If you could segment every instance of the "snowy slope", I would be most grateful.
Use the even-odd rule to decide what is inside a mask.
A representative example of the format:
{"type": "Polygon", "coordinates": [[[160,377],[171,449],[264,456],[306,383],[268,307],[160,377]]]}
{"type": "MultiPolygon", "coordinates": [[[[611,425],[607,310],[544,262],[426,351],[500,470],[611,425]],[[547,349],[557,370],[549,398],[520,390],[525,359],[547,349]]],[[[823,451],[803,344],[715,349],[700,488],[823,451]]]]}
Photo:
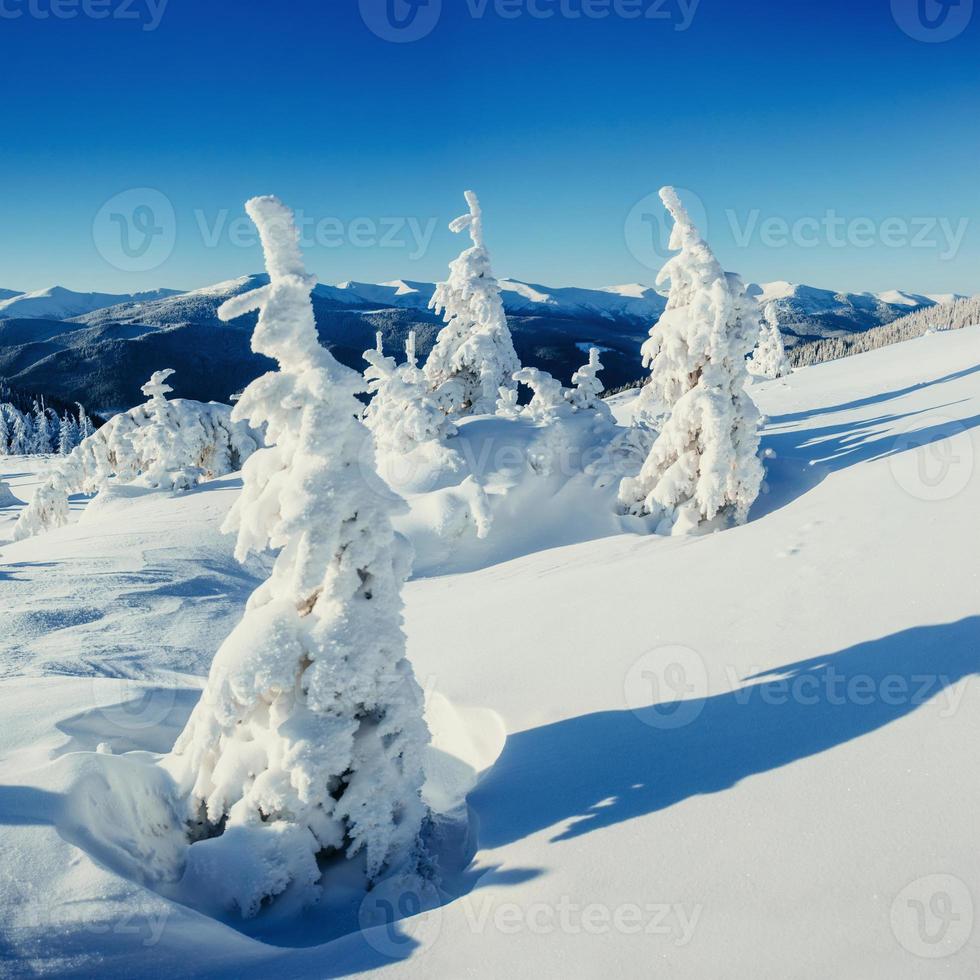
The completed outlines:
{"type": "Polygon", "coordinates": [[[32,318],[67,319],[100,309],[124,303],[151,302],[179,294],[180,290],[160,289],[141,293],[120,295],[91,292],[78,292],[58,286],[53,286],[46,289],[23,294],[14,294],[0,302],[0,318],[32,318]]]}
{"type": "MultiPolygon", "coordinates": [[[[499,715],[508,733],[502,754],[469,798],[478,845],[472,872],[436,910],[317,945],[317,923],[256,938],[172,903],[139,882],[159,857],[142,828],[144,856],[134,864],[132,831],[161,819],[152,795],[132,792],[143,757],[94,755],[95,746],[164,751],[191,708],[206,664],[260,570],[237,570],[215,526],[237,492],[234,481],[219,481],[184,497],[119,495],[90,507],[76,524],[43,537],[0,548],[0,717],[5,737],[0,763],[0,855],[1,954],[8,974],[329,977],[372,975],[391,977],[626,977],[975,978],[980,964],[980,934],[969,898],[980,899],[976,814],[980,805],[980,537],[980,327],[928,337],[814,368],[752,388],[765,412],[769,491],[745,527],[702,538],[662,539],[613,533],[565,546],[515,522],[507,533],[533,541],[522,556],[463,573],[416,578],[407,589],[408,652],[423,686],[448,720],[437,726],[442,761],[454,772],[480,770],[496,755],[490,715],[468,715],[466,705],[499,715]],[[933,910],[956,918],[916,920],[933,910]]],[[[0,459],[18,497],[33,479],[23,459],[0,459]]],[[[540,500],[542,516],[563,507],[568,521],[583,520],[580,497],[540,500]]],[[[0,544],[13,515],[0,510],[0,544]]],[[[619,397],[614,410],[627,419],[630,399],[619,397]]]]}

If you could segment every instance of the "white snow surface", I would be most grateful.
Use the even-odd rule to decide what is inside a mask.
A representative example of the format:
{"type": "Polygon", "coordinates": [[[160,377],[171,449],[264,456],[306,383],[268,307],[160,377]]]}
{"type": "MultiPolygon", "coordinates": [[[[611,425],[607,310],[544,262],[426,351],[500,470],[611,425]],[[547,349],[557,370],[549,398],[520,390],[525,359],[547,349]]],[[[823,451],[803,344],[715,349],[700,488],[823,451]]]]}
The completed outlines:
{"type": "MultiPolygon", "coordinates": [[[[196,700],[214,652],[240,618],[247,595],[269,572],[265,559],[239,567],[218,527],[240,492],[237,478],[219,479],[181,495],[144,491],[71,504],[78,521],[38,538],[6,544],[19,507],[0,507],[0,868],[0,974],[7,976],[353,977],[525,977],[976,978],[980,956],[980,867],[980,573],[980,329],[968,327],[802,370],[750,389],[763,411],[768,487],[744,526],[702,537],[660,538],[611,528],[582,481],[568,497],[551,482],[519,481],[520,513],[494,522],[481,553],[474,538],[457,564],[427,546],[423,493],[404,522],[425,561],[405,590],[408,655],[426,694],[434,742],[426,763],[428,800],[447,811],[468,793],[475,853],[470,871],[445,883],[443,905],[387,925],[371,914],[386,903],[412,914],[412,896],[350,894],[332,916],[289,925],[260,915],[251,934],[166,899],[151,879],[175,848],[155,757],[169,750],[196,700]],[[928,913],[938,880],[953,904],[945,929],[919,932],[914,910],[928,913]]],[[[0,457],[0,476],[23,501],[53,460],[0,457]]],[[[629,422],[633,395],[609,402],[619,422],[629,422]]],[[[500,428],[508,421],[473,418],[459,430],[500,428]]]]}

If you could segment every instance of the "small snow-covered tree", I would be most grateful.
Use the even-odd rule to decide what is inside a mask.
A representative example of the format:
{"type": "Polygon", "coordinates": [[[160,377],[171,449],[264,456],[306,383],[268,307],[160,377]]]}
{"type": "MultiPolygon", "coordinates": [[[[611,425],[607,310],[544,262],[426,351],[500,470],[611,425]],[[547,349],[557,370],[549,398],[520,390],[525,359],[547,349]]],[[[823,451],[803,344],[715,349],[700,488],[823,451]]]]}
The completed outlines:
{"type": "Polygon", "coordinates": [[[22,512],[14,529],[16,541],[59,525],[62,515],[67,519],[69,494],[96,494],[110,484],[141,484],[150,488],[179,489],[236,471],[257,447],[256,435],[245,424],[232,422],[230,408],[226,405],[179,400],[165,401],[168,425],[162,435],[158,429],[158,418],[152,392],[150,402],[118,414],[72,449],[56,466],[35,492],[35,496],[22,512]],[[63,505],[54,501],[59,496],[63,499],[63,505]]]}
{"type": "Polygon", "coordinates": [[[430,459],[449,464],[456,456],[444,447],[445,440],[456,434],[456,429],[430,391],[426,377],[417,364],[415,348],[415,332],[411,331],[406,346],[406,362],[399,366],[393,358],[384,355],[381,334],[377,334],[377,347],[363,354],[369,365],[365,373],[372,399],[364,414],[364,422],[372,433],[378,453],[406,456],[425,446],[430,459]]]}
{"type": "Polygon", "coordinates": [[[667,308],[643,350],[653,359],[652,396],[670,412],[637,477],[627,477],[620,483],[619,500],[628,513],[653,516],[659,533],[683,533],[722,516],[744,523],[760,488],[764,472],[759,457],[758,411],[745,390],[747,377],[746,359],[759,334],[758,311],[737,276],[726,274],[694,226],[673,188],[665,187],[660,196],[675,221],[669,247],[678,253],[663,268],[657,283],[671,282],[667,308]]]}
{"type": "Polygon", "coordinates": [[[0,403],[0,456],[5,456],[10,452],[11,432],[7,414],[7,406],[0,403]]]}
{"type": "Polygon", "coordinates": [[[499,388],[495,414],[505,418],[517,418],[521,413],[521,407],[518,402],[518,390],[515,388],[508,388],[503,387],[499,388]]]}
{"type": "Polygon", "coordinates": [[[565,397],[565,393],[561,383],[548,372],[537,368],[525,367],[514,373],[514,380],[531,388],[533,395],[531,401],[523,410],[521,414],[526,415],[537,422],[547,423],[570,411],[570,406],[565,397]]]}
{"type": "Polygon", "coordinates": [[[202,456],[206,439],[205,431],[194,419],[182,418],[173,411],[166,397],[173,390],[166,380],[175,373],[173,368],[155,371],[141,391],[149,400],[143,408],[149,423],[138,426],[127,436],[140,462],[137,466],[139,484],[155,488],[186,489],[199,483],[203,477],[202,468],[194,463],[202,456]]]}
{"type": "Polygon", "coordinates": [[[78,427],[76,422],[66,409],[59,427],[58,450],[59,454],[63,456],[68,456],[78,443],[80,441],[78,437],[78,427]]]}
{"type": "Polygon", "coordinates": [[[10,451],[10,455],[26,455],[33,452],[34,438],[33,422],[30,417],[13,408],[13,420],[10,451]]]}
{"type": "Polygon", "coordinates": [[[33,428],[33,438],[30,451],[34,454],[42,455],[51,454],[53,447],[52,431],[49,418],[42,401],[34,400],[32,412],[33,428]]]}
{"type": "Polygon", "coordinates": [[[592,346],[589,351],[589,360],[572,375],[571,381],[575,387],[565,392],[565,398],[575,411],[590,410],[600,410],[608,407],[602,402],[601,397],[604,387],[598,376],[603,367],[599,357],[600,353],[598,348],[592,346]]]}
{"type": "Polygon", "coordinates": [[[65,475],[56,469],[35,490],[28,507],[22,511],[15,526],[13,536],[18,541],[37,534],[43,531],[65,526],[69,519],[69,489],[65,475]]]}
{"type": "Polygon", "coordinates": [[[748,361],[748,369],[751,374],[762,378],[776,379],[791,373],[791,365],[785,349],[779,325],[778,312],[774,303],[769,303],[765,309],[764,322],[761,327],[758,345],[748,361]]]}
{"type": "Polygon", "coordinates": [[[446,321],[423,368],[431,387],[447,412],[454,416],[494,413],[501,388],[514,388],[513,375],[521,366],[513,345],[497,280],[493,277],[489,255],[484,243],[482,211],[475,192],[465,191],[469,213],[454,220],[449,227],[455,234],[468,229],[473,244],[450,263],[450,277],[437,286],[429,306],[446,321]]]}
{"type": "Polygon", "coordinates": [[[93,434],[94,428],[90,419],[81,403],[76,403],[78,410],[78,424],[79,442],[83,441],[93,434]]]}
{"type": "Polygon", "coordinates": [[[243,619],[218,650],[204,694],[166,762],[185,796],[195,838],[188,851],[184,882],[247,917],[288,888],[293,900],[316,899],[324,856],[362,854],[368,881],[414,868],[426,809],[421,799],[423,749],[428,739],[421,692],[406,657],[400,592],[410,566],[406,545],[392,530],[393,499],[371,482],[373,455],[356,396],[365,389],[362,376],[337,362],[318,342],[310,294],[316,280],[305,272],[292,213],[275,197],[259,197],[245,205],[260,232],[270,284],[226,302],[218,312],[226,321],[258,309],[252,349],[278,361],[278,368],[248,385],[234,411],[234,418],[266,427],[267,444],[244,465],[242,493],[224,527],[238,532],[237,558],[268,548],[278,552],[271,576],[249,599],[243,619]]]}

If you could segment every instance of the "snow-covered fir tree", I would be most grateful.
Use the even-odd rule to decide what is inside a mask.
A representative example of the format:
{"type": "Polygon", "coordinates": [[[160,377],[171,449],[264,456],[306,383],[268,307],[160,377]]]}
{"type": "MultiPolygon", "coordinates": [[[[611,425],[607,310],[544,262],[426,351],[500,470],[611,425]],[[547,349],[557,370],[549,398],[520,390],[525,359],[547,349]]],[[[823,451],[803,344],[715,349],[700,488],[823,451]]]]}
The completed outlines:
{"type": "Polygon", "coordinates": [[[17,540],[60,525],[68,515],[67,502],[70,494],[94,495],[112,484],[137,484],[148,488],[181,489],[236,471],[257,447],[256,434],[243,423],[233,423],[229,406],[177,399],[166,402],[159,372],[145,389],[150,396],[149,402],[117,415],[77,445],[55,466],[20,516],[13,532],[17,540]],[[162,428],[160,412],[166,413],[162,428]]]}
{"type": "Polygon", "coordinates": [[[590,410],[596,410],[605,406],[601,399],[604,388],[598,374],[603,370],[599,349],[592,346],[589,351],[589,361],[573,374],[571,380],[574,387],[565,392],[565,398],[575,411],[590,410]]]}
{"type": "Polygon", "coordinates": [[[30,453],[42,455],[50,454],[53,450],[52,427],[46,410],[42,401],[34,400],[32,412],[33,432],[32,441],[30,445],[30,453]]]}
{"type": "Polygon", "coordinates": [[[61,456],[68,456],[80,441],[78,426],[75,420],[66,410],[60,422],[58,437],[58,451],[61,456]]]}
{"type": "Polygon", "coordinates": [[[318,341],[310,295],[316,280],[304,270],[293,213],[274,197],[259,197],[245,206],[260,233],[271,283],[225,303],[218,313],[226,321],[258,309],[252,349],[277,361],[279,367],[246,387],[233,416],[266,428],[267,447],[256,452],[243,467],[243,491],[224,527],[238,532],[237,557],[269,548],[278,552],[270,578],[250,597],[242,620],[218,651],[202,698],[166,762],[185,797],[194,840],[188,849],[184,883],[245,916],[254,915],[263,903],[290,889],[290,902],[317,898],[323,858],[359,855],[369,882],[415,867],[426,808],[421,799],[423,749],[428,739],[421,692],[405,655],[401,592],[409,567],[408,546],[392,531],[393,498],[371,482],[373,454],[356,395],[364,390],[363,376],[338,363],[318,341]]]}
{"type": "Polygon", "coordinates": [[[766,306],[757,347],[748,361],[748,371],[759,378],[776,379],[791,374],[791,366],[786,353],[779,324],[778,312],[774,303],[770,303],[766,306]]]}
{"type": "Polygon", "coordinates": [[[369,363],[365,376],[372,399],[364,414],[365,423],[372,433],[378,454],[404,457],[423,449],[433,462],[452,463],[456,456],[445,447],[445,440],[456,434],[456,428],[445,414],[429,388],[428,381],[417,363],[415,331],[411,331],[406,344],[406,362],[401,365],[383,354],[382,337],[378,332],[376,348],[365,352],[363,356],[369,363]]]}
{"type": "Polygon", "coordinates": [[[456,233],[468,230],[473,244],[450,263],[450,277],[436,287],[429,306],[446,321],[423,368],[431,386],[446,413],[456,416],[494,412],[501,388],[514,389],[513,375],[521,366],[513,345],[498,284],[492,273],[490,259],[484,240],[482,212],[475,192],[465,191],[469,213],[454,220],[449,228],[456,233]]]}
{"type": "Polygon", "coordinates": [[[34,452],[34,437],[33,424],[30,417],[15,410],[11,430],[10,455],[26,455],[34,452]]]}
{"type": "Polygon", "coordinates": [[[537,422],[546,423],[551,422],[570,411],[571,407],[565,396],[565,392],[560,382],[547,371],[530,367],[525,367],[514,373],[514,380],[531,388],[533,394],[531,400],[521,413],[537,422]]]}
{"type": "Polygon", "coordinates": [[[737,276],[726,274],[696,229],[673,188],[663,188],[661,198],[674,220],[669,248],[678,252],[662,269],[657,285],[670,281],[668,305],[643,353],[652,359],[652,397],[663,404],[669,413],[637,477],[626,477],[620,484],[619,501],[628,513],[651,516],[659,533],[684,533],[721,517],[743,523],[762,486],[763,470],[759,457],[758,411],[744,389],[748,379],[746,359],[756,343],[760,327],[757,308],[737,276]]]}
{"type": "Polygon", "coordinates": [[[8,419],[8,413],[7,406],[0,404],[0,456],[8,455],[10,451],[10,445],[12,433],[8,419]]]}
{"type": "Polygon", "coordinates": [[[69,518],[69,498],[70,492],[65,475],[61,471],[56,469],[35,490],[28,506],[20,514],[13,533],[14,540],[18,541],[51,529],[66,526],[69,518]]]}
{"type": "Polygon", "coordinates": [[[94,433],[94,427],[85,409],[81,403],[76,403],[78,410],[77,423],[80,443],[94,433]]]}
{"type": "Polygon", "coordinates": [[[174,411],[166,396],[174,390],[166,381],[176,372],[170,368],[156,371],[140,390],[149,399],[143,409],[148,422],[138,426],[127,436],[139,461],[137,466],[139,483],[152,488],[187,489],[201,482],[203,475],[197,461],[202,457],[207,440],[206,432],[196,419],[184,417],[174,411]]]}

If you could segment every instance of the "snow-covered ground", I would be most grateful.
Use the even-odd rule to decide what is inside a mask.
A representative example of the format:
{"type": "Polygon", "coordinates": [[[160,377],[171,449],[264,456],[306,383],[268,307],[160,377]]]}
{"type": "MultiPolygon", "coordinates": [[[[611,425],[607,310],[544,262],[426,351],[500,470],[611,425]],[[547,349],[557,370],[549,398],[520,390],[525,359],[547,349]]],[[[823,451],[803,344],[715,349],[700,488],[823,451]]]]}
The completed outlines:
{"type": "MultiPolygon", "coordinates": [[[[427,696],[435,742],[427,761],[429,800],[447,809],[469,790],[475,853],[470,871],[448,882],[444,905],[416,916],[413,895],[350,896],[333,929],[314,915],[287,929],[258,919],[248,934],[172,901],[149,886],[170,845],[147,763],[169,748],[197,698],[209,662],[268,564],[237,565],[218,525],[237,494],[238,480],[223,478],[180,496],[141,491],[73,504],[77,523],[17,544],[6,544],[18,507],[0,510],[0,975],[342,977],[386,969],[384,976],[501,977],[975,978],[980,972],[980,828],[980,327],[932,336],[800,372],[751,389],[766,414],[767,490],[744,527],[700,538],[661,538],[616,532],[606,514],[589,520],[587,491],[553,495],[546,479],[535,509],[524,485],[483,543],[440,556],[421,531],[425,495],[417,495],[404,529],[418,534],[423,573],[406,588],[408,653],[427,696]],[[405,919],[385,925],[386,901],[405,919]]],[[[23,500],[50,462],[0,457],[0,473],[23,500]]],[[[618,396],[613,410],[627,420],[631,396],[618,396]]]]}

